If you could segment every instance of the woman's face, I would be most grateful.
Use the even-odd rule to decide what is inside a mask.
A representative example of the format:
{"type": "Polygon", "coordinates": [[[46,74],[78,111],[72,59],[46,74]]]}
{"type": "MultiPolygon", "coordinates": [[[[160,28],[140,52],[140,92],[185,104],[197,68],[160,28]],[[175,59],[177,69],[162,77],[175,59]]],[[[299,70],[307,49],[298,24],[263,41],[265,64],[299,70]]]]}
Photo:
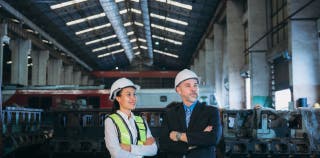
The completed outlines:
{"type": "Polygon", "coordinates": [[[120,111],[121,109],[124,110],[133,110],[135,107],[137,98],[136,100],[136,92],[135,88],[131,87],[127,87],[122,89],[119,96],[116,96],[117,102],[118,100],[120,107],[120,111]]]}

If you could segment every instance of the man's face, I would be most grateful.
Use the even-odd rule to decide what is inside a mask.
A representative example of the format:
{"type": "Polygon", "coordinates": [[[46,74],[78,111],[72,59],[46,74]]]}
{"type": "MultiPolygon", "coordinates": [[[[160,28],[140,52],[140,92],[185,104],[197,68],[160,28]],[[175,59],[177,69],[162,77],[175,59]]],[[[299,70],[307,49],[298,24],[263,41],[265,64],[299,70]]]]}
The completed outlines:
{"type": "Polygon", "coordinates": [[[177,93],[181,96],[183,103],[189,106],[190,105],[197,100],[199,91],[198,82],[196,79],[189,79],[182,82],[178,85],[176,89],[177,93]]]}

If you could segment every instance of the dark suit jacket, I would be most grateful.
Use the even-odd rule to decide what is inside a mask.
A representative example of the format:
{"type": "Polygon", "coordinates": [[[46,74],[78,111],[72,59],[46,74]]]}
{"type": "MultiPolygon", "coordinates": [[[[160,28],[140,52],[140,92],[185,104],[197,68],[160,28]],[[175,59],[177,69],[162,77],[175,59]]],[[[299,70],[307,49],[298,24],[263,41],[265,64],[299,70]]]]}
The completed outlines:
{"type": "Polygon", "coordinates": [[[221,137],[222,129],[220,120],[219,111],[216,107],[206,105],[198,102],[193,110],[188,128],[186,127],[185,120],[185,113],[184,108],[182,103],[178,103],[174,106],[167,109],[162,125],[160,140],[160,151],[165,152],[168,158],[181,158],[184,154],[188,158],[215,158],[215,147],[218,143],[221,137]],[[182,141],[175,142],[169,139],[169,134],[171,131],[186,132],[188,143],[180,142],[182,141]],[[204,132],[203,130],[209,125],[213,126],[213,130],[210,132],[204,132]],[[191,149],[187,149],[192,146],[197,148],[191,149]]]}

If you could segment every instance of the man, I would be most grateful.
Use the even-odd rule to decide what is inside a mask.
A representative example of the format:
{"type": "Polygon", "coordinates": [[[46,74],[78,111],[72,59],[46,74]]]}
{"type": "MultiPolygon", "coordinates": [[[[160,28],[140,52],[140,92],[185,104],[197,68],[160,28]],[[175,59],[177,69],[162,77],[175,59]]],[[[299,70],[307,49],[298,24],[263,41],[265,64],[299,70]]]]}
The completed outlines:
{"type": "Polygon", "coordinates": [[[215,147],[218,143],[221,137],[222,129],[220,120],[219,111],[216,107],[206,105],[198,101],[199,86],[198,88],[199,81],[197,75],[193,72],[187,69],[185,69],[178,73],[175,79],[175,89],[182,99],[182,103],[178,103],[169,107],[164,118],[162,125],[160,141],[160,149],[167,154],[167,158],[215,158],[215,147]]]}

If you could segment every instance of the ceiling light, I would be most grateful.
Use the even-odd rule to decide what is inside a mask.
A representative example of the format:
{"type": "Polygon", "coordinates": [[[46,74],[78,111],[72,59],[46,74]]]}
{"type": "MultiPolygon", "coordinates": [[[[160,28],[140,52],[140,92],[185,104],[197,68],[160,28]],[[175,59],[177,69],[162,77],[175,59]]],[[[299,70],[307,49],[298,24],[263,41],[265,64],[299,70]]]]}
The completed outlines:
{"type": "Polygon", "coordinates": [[[182,42],[177,41],[170,39],[158,36],[154,35],[152,35],[152,37],[157,39],[166,41],[177,45],[182,45],[182,42]]]}
{"type": "Polygon", "coordinates": [[[99,58],[111,55],[112,54],[114,54],[119,53],[124,51],[124,49],[122,49],[108,53],[103,54],[96,56],[99,58]]]}
{"type": "Polygon", "coordinates": [[[163,30],[178,34],[183,35],[185,35],[185,32],[173,29],[158,25],[154,24],[151,24],[151,27],[163,30]]]}
{"type": "Polygon", "coordinates": [[[10,20],[16,23],[20,23],[20,21],[16,19],[11,18],[13,19],[10,20]]]}
{"type": "Polygon", "coordinates": [[[135,25],[140,26],[145,26],[143,24],[138,22],[134,22],[135,25]]]}
{"type": "Polygon", "coordinates": [[[24,29],[28,32],[34,33],[34,31],[30,29],[24,29]]]}
{"type": "Polygon", "coordinates": [[[192,10],[192,6],[190,5],[185,4],[170,0],[156,0],[156,1],[169,4],[175,6],[190,10],[192,10]]]}
{"type": "Polygon", "coordinates": [[[103,41],[117,37],[116,35],[112,35],[98,39],[90,41],[85,43],[85,45],[87,45],[95,43],[102,41],[103,41]]]}
{"type": "Polygon", "coordinates": [[[132,43],[138,41],[135,39],[131,39],[130,42],[132,43]]]}
{"type": "Polygon", "coordinates": [[[139,3],[139,0],[132,0],[130,1],[135,2],[139,3]]]}
{"type": "Polygon", "coordinates": [[[134,53],[134,55],[139,55],[140,53],[141,52],[138,52],[134,53]]]}
{"type": "Polygon", "coordinates": [[[68,26],[80,23],[91,20],[99,18],[106,16],[105,13],[102,13],[94,15],[79,19],[68,22],[65,24],[68,26]]]}
{"type": "Polygon", "coordinates": [[[42,42],[46,43],[50,43],[49,42],[48,40],[44,40],[43,38],[42,42]]]}
{"type": "Polygon", "coordinates": [[[135,33],[132,31],[130,32],[128,32],[127,35],[130,36],[128,35],[133,35],[135,33]]]}
{"type": "MultiPolygon", "coordinates": [[[[85,45],[88,45],[103,41],[117,37],[116,35],[112,35],[98,39],[86,42],[85,45]]],[[[128,36],[133,35],[133,31],[129,32],[127,34],[128,36]]]]}
{"type": "Polygon", "coordinates": [[[155,48],[153,51],[160,54],[166,55],[171,57],[178,58],[179,56],[174,54],[165,52],[159,50],[155,50],[155,48]]]}
{"type": "Polygon", "coordinates": [[[141,14],[141,11],[133,8],[129,9],[131,10],[131,12],[139,14],[141,14]]]}
{"type": "Polygon", "coordinates": [[[12,61],[8,61],[5,63],[9,64],[12,64],[12,61]]]}
{"type": "Polygon", "coordinates": [[[141,42],[146,42],[146,40],[141,38],[139,38],[137,39],[141,42]]]}
{"type": "Polygon", "coordinates": [[[34,65],[31,63],[26,65],[29,66],[27,67],[34,65]]]}
{"type": "Polygon", "coordinates": [[[133,50],[138,49],[137,45],[136,47],[133,47],[133,50]]]}
{"type": "Polygon", "coordinates": [[[110,23],[106,23],[108,24],[101,25],[94,27],[79,31],[78,30],[75,34],[77,35],[89,32],[100,29],[108,27],[112,26],[111,25],[110,23]]]}
{"type": "Polygon", "coordinates": [[[178,24],[184,25],[188,25],[188,23],[180,20],[178,20],[171,18],[166,17],[161,15],[156,15],[158,14],[151,13],[150,16],[156,18],[167,21],[172,22],[178,24]]]}
{"type": "Polygon", "coordinates": [[[159,45],[159,42],[157,41],[156,40],[155,45],[159,45]]]}
{"type": "Polygon", "coordinates": [[[123,2],[125,0],[115,0],[115,3],[123,2]]]}
{"type": "Polygon", "coordinates": [[[148,48],[144,46],[141,46],[139,47],[146,50],[148,48]]]}
{"type": "Polygon", "coordinates": [[[99,51],[110,48],[115,47],[120,45],[119,41],[118,43],[113,44],[106,46],[98,48],[92,50],[92,52],[96,52],[99,51]]]}
{"type": "Polygon", "coordinates": [[[123,14],[127,13],[127,9],[126,9],[119,11],[119,14],[123,14]]]}
{"type": "Polygon", "coordinates": [[[120,67],[115,67],[116,70],[120,69],[118,68],[120,67]]]}
{"type": "Polygon", "coordinates": [[[52,9],[56,9],[64,7],[78,3],[83,2],[88,0],[72,0],[70,1],[69,1],[61,3],[55,5],[51,5],[50,8],[52,9]]]}
{"type": "Polygon", "coordinates": [[[124,25],[125,27],[130,26],[133,24],[130,22],[126,22],[128,23],[124,23],[124,25]]]}

